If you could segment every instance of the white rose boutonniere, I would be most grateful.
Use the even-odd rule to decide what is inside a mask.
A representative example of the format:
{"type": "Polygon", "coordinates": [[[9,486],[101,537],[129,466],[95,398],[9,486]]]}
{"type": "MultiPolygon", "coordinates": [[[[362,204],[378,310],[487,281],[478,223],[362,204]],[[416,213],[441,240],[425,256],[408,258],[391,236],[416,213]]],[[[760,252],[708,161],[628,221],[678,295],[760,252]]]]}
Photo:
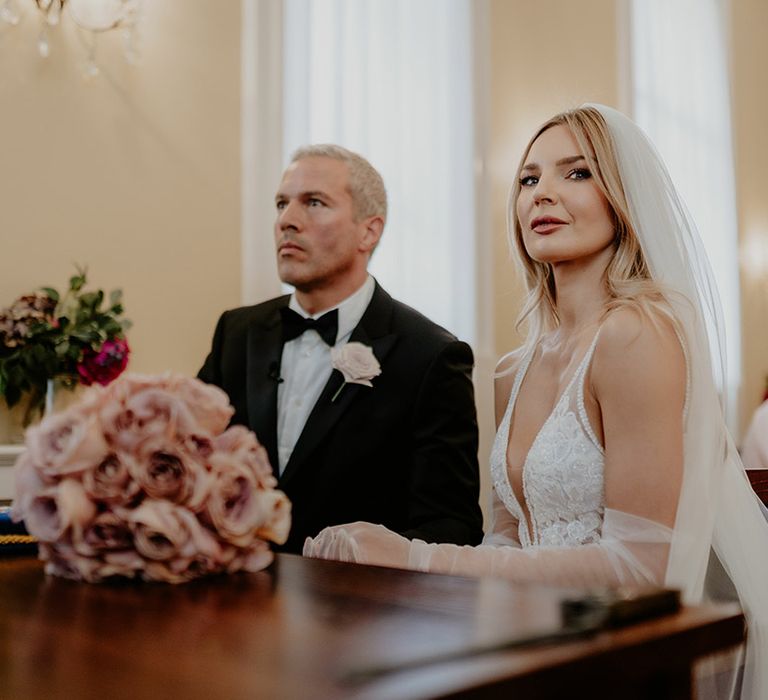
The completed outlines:
{"type": "Polygon", "coordinates": [[[370,347],[358,342],[350,342],[340,347],[332,347],[331,352],[332,366],[343,374],[344,381],[331,399],[334,402],[346,384],[351,383],[372,387],[371,380],[381,374],[381,368],[379,363],[370,347]]]}

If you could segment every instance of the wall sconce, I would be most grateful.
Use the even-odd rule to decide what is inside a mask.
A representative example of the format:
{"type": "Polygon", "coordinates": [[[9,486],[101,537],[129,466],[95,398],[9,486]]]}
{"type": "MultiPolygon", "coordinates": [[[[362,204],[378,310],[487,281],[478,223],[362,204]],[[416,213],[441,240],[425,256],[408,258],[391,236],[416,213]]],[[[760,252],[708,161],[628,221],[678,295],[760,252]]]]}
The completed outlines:
{"type": "Polygon", "coordinates": [[[37,48],[41,57],[46,58],[50,55],[49,31],[59,25],[65,13],[76,27],[87,46],[88,54],[86,73],[91,76],[97,75],[99,71],[96,61],[96,45],[98,35],[108,31],[119,29],[124,31],[124,57],[131,64],[136,59],[135,30],[141,0],[0,0],[0,21],[13,26],[18,25],[22,18],[21,4],[31,6],[37,10],[42,26],[37,42],[37,48]]]}

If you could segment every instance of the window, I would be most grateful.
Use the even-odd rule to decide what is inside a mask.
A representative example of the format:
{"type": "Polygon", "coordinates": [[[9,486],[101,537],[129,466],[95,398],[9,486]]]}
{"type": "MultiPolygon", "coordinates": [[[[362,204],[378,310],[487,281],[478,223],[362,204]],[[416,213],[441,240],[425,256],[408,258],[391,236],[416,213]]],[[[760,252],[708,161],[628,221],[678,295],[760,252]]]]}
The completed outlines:
{"type": "Polygon", "coordinates": [[[335,142],[365,156],[382,174],[389,194],[389,214],[384,236],[372,259],[370,271],[393,296],[409,304],[469,342],[476,338],[476,249],[473,55],[473,13],[471,0],[287,0],[283,4],[283,155],[285,164],[294,148],[309,143],[335,142]]]}
{"type": "Polygon", "coordinates": [[[737,226],[730,114],[730,103],[725,28],[720,0],[633,0],[631,5],[632,95],[634,116],[657,146],[698,227],[718,285],[725,316],[728,384],[724,388],[729,428],[737,434],[737,402],[741,376],[740,311],[737,226]]]}

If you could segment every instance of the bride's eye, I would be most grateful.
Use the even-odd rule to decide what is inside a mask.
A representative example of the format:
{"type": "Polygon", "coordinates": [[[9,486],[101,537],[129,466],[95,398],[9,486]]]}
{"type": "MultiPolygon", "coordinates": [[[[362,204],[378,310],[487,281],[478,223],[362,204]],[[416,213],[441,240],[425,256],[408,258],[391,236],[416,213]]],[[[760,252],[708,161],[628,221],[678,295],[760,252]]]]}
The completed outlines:
{"type": "Polygon", "coordinates": [[[538,176],[529,175],[520,178],[519,183],[521,187],[526,187],[535,186],[538,182],[538,176]]]}
{"type": "Polygon", "coordinates": [[[568,179],[577,180],[582,180],[591,178],[592,174],[588,168],[576,168],[569,172],[567,176],[568,179]]]}

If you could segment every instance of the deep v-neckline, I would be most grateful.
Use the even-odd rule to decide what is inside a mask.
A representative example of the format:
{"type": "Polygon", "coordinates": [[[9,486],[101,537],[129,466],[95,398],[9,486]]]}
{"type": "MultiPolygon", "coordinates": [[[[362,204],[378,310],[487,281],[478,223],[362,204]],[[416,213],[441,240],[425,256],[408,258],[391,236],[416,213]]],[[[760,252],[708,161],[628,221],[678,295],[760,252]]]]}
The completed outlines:
{"type": "MultiPolygon", "coordinates": [[[[563,400],[569,396],[574,384],[583,373],[594,352],[600,332],[599,327],[590,344],[564,389],[560,393],[551,410],[536,433],[525,454],[521,467],[521,476],[522,502],[512,487],[508,454],[513,423],[512,419],[521,387],[536,353],[536,347],[527,355],[517,372],[510,394],[506,411],[501,426],[505,435],[502,467],[503,487],[516,507],[519,522],[523,525],[528,544],[532,543],[531,534],[534,529],[534,516],[530,509],[530,501],[527,494],[526,479],[527,466],[531,452],[558,409],[563,400]]],[[[590,438],[602,453],[603,449],[596,437],[586,416],[584,416],[585,422],[584,427],[590,438]]],[[[577,400],[581,408],[583,404],[583,385],[581,385],[577,400]]],[[[508,509],[512,510],[507,503],[508,509]]]]}

